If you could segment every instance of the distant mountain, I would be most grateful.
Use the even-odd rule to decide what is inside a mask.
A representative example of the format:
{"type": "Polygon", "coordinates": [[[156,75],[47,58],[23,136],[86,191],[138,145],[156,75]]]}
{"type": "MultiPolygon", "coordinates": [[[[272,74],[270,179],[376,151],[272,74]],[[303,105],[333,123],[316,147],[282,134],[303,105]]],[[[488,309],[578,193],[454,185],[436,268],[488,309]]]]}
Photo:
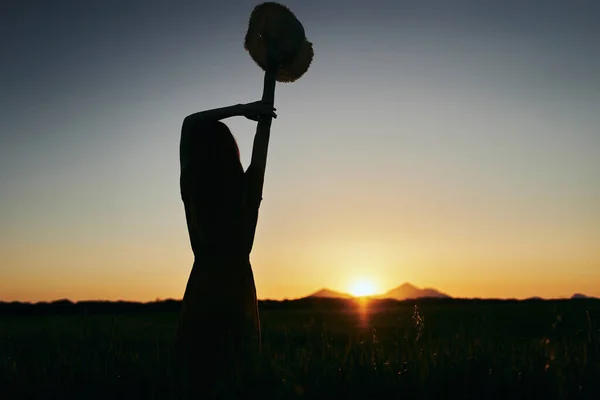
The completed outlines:
{"type": "Polygon", "coordinates": [[[576,293],[572,295],[571,299],[595,299],[595,297],[588,296],[580,293],[576,293]]]}
{"type": "Polygon", "coordinates": [[[324,288],[312,294],[306,297],[311,298],[338,298],[349,299],[355,297],[349,294],[338,292],[324,288]]]}
{"type": "Polygon", "coordinates": [[[404,283],[404,284],[391,290],[386,293],[377,297],[382,298],[386,298],[398,300],[402,300],[424,298],[450,298],[450,296],[431,288],[426,288],[420,289],[409,283],[404,283]]]}
{"type": "MultiPolygon", "coordinates": [[[[431,288],[425,288],[421,289],[414,286],[409,283],[406,283],[381,295],[369,296],[374,299],[385,299],[402,300],[424,298],[450,298],[450,296],[431,288]]],[[[309,298],[334,298],[351,299],[356,297],[349,294],[335,291],[324,288],[306,297],[309,298]]]]}

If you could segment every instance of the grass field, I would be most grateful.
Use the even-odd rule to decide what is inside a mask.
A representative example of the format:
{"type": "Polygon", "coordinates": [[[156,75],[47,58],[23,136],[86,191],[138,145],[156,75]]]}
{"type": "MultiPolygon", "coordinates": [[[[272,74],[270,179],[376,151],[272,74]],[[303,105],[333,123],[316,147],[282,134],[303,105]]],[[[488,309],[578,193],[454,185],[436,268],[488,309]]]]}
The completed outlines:
{"type": "MultiPolygon", "coordinates": [[[[600,301],[591,300],[506,302],[496,301],[422,301],[362,303],[355,301],[324,300],[308,302],[262,303],[261,308],[264,347],[260,394],[264,398],[465,398],[539,399],[600,398],[600,301]]],[[[142,312],[134,314],[14,316],[0,316],[0,399],[104,398],[109,399],[169,399],[175,396],[173,380],[170,375],[171,348],[177,316],[176,312],[142,312]]]]}

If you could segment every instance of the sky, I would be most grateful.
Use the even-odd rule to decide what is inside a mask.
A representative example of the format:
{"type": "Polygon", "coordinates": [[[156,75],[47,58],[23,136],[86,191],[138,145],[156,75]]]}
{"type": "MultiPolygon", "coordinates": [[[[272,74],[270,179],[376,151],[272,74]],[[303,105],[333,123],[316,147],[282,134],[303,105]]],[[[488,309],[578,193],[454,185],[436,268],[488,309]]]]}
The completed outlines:
{"type": "MultiPolygon", "coordinates": [[[[298,82],[277,85],[275,101],[279,117],[273,122],[262,205],[251,259],[259,298],[297,298],[324,287],[341,291],[368,284],[381,293],[405,282],[438,289],[455,297],[567,297],[577,292],[600,297],[600,24],[600,4],[590,1],[464,1],[427,0],[313,1],[283,1],[298,16],[316,54],[309,70],[298,82]]],[[[11,1],[2,4],[0,25],[0,301],[30,301],[102,299],[147,300],[182,297],[193,261],[179,189],[178,137],[184,116],[201,110],[260,100],[263,74],[242,47],[249,16],[257,1],[172,1],[11,1]]],[[[239,117],[226,120],[241,148],[243,165],[248,166],[256,123],[239,117]]]]}

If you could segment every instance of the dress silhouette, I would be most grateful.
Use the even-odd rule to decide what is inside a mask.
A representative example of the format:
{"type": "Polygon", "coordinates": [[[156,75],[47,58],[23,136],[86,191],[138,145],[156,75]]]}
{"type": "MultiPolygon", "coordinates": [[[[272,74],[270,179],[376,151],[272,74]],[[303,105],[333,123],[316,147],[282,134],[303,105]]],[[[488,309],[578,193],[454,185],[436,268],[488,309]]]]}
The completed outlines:
{"type": "Polygon", "coordinates": [[[260,326],[255,285],[250,259],[262,196],[266,150],[259,129],[255,137],[252,162],[245,172],[242,167],[239,150],[231,132],[220,119],[240,115],[256,121],[276,117],[272,105],[256,102],[192,114],[185,118],[182,128],[180,147],[180,186],[194,261],[183,299],[176,339],[176,347],[188,390],[199,394],[213,391],[220,380],[227,382],[252,374],[260,348],[260,326]]]}

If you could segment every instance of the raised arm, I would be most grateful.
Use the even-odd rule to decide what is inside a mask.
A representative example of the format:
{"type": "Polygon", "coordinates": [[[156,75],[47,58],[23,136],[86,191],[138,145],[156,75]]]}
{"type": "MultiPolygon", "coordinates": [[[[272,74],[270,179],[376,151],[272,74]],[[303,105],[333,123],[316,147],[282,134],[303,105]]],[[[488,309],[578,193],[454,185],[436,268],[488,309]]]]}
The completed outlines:
{"type": "Polygon", "coordinates": [[[272,106],[272,102],[269,104],[262,101],[257,101],[251,103],[243,104],[239,104],[227,107],[218,108],[195,113],[185,117],[182,130],[185,131],[194,126],[200,124],[207,122],[220,120],[236,116],[243,116],[254,121],[261,121],[264,119],[269,118],[269,126],[271,118],[276,118],[275,110],[272,106]]]}
{"type": "Polygon", "coordinates": [[[244,115],[244,105],[240,104],[231,106],[213,109],[200,112],[192,114],[188,116],[184,119],[184,125],[193,125],[204,122],[209,121],[216,121],[236,116],[244,115]]]}
{"type": "MultiPolygon", "coordinates": [[[[272,118],[268,117],[259,118],[253,146],[251,161],[251,165],[258,170],[264,176],[266,165],[272,118]]],[[[273,105],[274,103],[274,96],[276,81],[276,67],[272,67],[265,73],[263,91],[262,102],[266,104],[273,105]]]]}

